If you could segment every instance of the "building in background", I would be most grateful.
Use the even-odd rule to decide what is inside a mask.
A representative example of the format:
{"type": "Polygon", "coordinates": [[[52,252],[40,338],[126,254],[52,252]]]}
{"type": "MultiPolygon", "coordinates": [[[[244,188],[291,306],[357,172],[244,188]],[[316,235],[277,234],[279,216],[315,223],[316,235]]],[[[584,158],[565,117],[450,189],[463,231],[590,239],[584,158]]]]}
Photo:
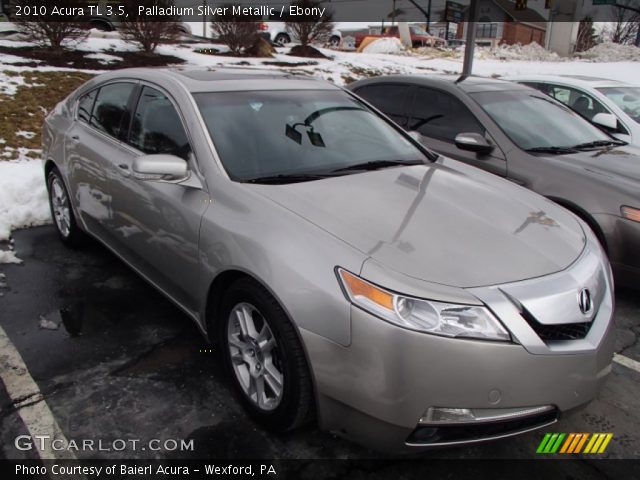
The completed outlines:
{"type": "MultiPolygon", "coordinates": [[[[531,8],[517,10],[515,2],[508,0],[479,0],[479,13],[477,29],[477,43],[495,46],[502,44],[520,44],[524,45],[535,42],[544,47],[547,28],[547,20],[537,11],[531,8]]],[[[467,21],[458,24],[456,38],[461,39],[465,38],[467,21]]],[[[465,13],[465,21],[468,15],[468,9],[465,13]]]]}

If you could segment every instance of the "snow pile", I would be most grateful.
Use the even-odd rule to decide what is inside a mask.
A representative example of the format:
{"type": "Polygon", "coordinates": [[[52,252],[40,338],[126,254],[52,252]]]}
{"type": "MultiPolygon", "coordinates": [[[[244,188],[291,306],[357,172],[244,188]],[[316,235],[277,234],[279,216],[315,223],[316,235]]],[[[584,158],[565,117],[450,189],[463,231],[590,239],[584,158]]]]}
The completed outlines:
{"type": "MultiPolygon", "coordinates": [[[[42,160],[20,160],[18,161],[0,161],[0,241],[7,241],[13,229],[45,224],[50,222],[50,215],[44,178],[42,160]]],[[[12,251],[6,251],[0,250],[0,263],[15,263],[19,262],[12,251]]]]}
{"type": "Polygon", "coordinates": [[[404,51],[404,46],[398,38],[392,37],[386,37],[375,40],[369,44],[363,49],[363,53],[374,54],[387,54],[398,53],[404,51]]]}
{"type": "Polygon", "coordinates": [[[640,61],[640,48],[632,45],[624,45],[608,42],[606,43],[599,44],[584,52],[576,53],[576,56],[585,59],[595,62],[608,62],[631,61],[640,61]]]}
{"type": "Polygon", "coordinates": [[[476,49],[474,58],[481,59],[492,59],[512,61],[541,61],[548,62],[563,61],[564,59],[555,53],[545,49],[535,42],[525,45],[518,44],[512,45],[503,44],[493,48],[481,47],[476,49]]]}

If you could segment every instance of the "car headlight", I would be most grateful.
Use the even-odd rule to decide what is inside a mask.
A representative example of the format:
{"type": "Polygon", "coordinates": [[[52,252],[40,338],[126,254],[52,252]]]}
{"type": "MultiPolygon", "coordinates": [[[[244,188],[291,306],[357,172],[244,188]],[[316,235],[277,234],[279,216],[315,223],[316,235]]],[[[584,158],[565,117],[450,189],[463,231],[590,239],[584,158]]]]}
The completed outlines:
{"type": "Polygon", "coordinates": [[[400,327],[442,336],[458,338],[473,338],[486,340],[505,341],[511,340],[510,335],[500,322],[487,308],[480,306],[445,303],[399,295],[377,286],[345,270],[337,268],[338,277],[350,301],[355,305],[371,313],[400,327]]]}

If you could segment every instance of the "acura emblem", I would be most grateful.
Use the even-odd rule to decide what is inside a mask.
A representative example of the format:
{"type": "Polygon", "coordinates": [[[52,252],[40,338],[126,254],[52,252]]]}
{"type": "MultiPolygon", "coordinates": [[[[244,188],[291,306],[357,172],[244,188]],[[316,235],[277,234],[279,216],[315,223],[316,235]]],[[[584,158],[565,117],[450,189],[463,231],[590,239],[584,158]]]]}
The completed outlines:
{"type": "Polygon", "coordinates": [[[580,310],[584,315],[588,315],[593,309],[593,303],[590,291],[587,288],[583,288],[578,295],[578,303],[580,310]]]}

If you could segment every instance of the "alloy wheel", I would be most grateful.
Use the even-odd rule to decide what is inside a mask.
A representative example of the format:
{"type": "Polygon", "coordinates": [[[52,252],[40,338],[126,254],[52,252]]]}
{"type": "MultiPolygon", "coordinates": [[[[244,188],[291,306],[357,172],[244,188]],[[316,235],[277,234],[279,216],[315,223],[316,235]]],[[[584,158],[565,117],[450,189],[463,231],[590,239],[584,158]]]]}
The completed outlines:
{"type": "Polygon", "coordinates": [[[51,204],[54,218],[57,228],[63,237],[68,237],[71,230],[71,222],[70,203],[66,191],[59,178],[55,177],[51,182],[50,193],[51,204]]]}
{"type": "Polygon", "coordinates": [[[254,306],[248,303],[239,303],[231,309],[228,320],[227,337],[232,368],[237,379],[244,393],[254,406],[263,411],[271,411],[277,408],[282,401],[284,381],[283,369],[281,364],[278,345],[271,329],[265,318],[254,306]]]}

